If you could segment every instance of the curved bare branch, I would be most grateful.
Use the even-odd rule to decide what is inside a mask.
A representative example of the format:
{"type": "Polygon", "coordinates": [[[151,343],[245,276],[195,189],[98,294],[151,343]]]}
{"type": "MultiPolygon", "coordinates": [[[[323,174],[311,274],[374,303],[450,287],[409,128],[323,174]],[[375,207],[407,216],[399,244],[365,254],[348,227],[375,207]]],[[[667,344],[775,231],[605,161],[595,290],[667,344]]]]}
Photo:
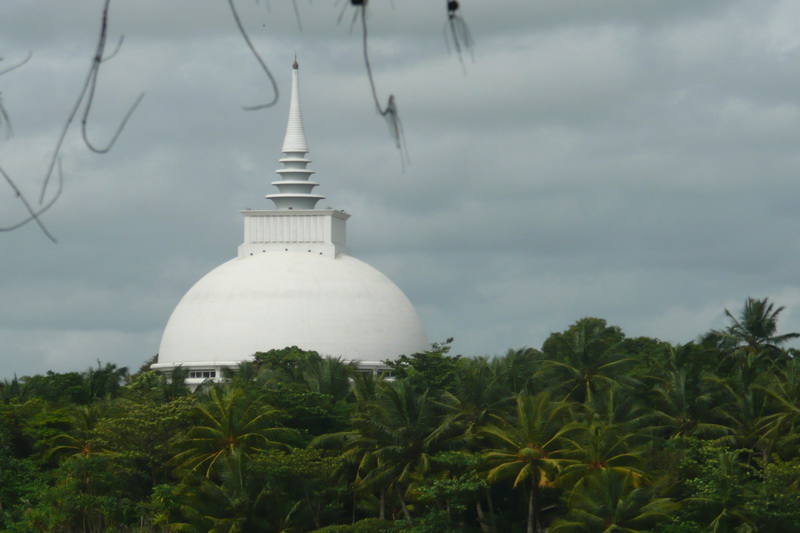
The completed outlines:
{"type": "Polygon", "coordinates": [[[228,0],[229,5],[235,22],[240,33],[254,56],[267,76],[272,86],[274,96],[269,103],[252,106],[242,106],[246,110],[258,110],[274,106],[277,102],[279,97],[279,92],[277,84],[271,72],[252,43],[242,23],[234,4],[233,0],[228,0]]]}
{"type": "Polygon", "coordinates": [[[386,107],[382,107],[379,100],[369,57],[368,48],[368,32],[366,18],[366,0],[358,4],[352,2],[358,11],[362,24],[362,44],[364,60],[374,102],[378,113],[385,118],[389,127],[390,133],[397,147],[401,152],[405,161],[408,157],[405,147],[405,143],[404,134],[397,107],[394,95],[389,96],[386,107]]]}
{"type": "Polygon", "coordinates": [[[34,209],[30,203],[11,178],[1,166],[0,172],[7,183],[12,189],[25,207],[29,214],[27,218],[10,226],[4,227],[0,227],[0,232],[5,232],[14,230],[34,220],[45,235],[53,242],[57,242],[41,220],[39,216],[52,207],[62,192],[63,176],[61,166],[59,160],[59,184],[58,191],[50,201],[37,209],[34,209]]]}
{"type": "Polygon", "coordinates": [[[87,82],[79,98],[79,103],[86,96],[86,102],[81,121],[81,129],[84,142],[89,149],[96,153],[105,154],[112,148],[128,121],[130,117],[143,98],[144,93],[140,94],[128,111],[106,145],[100,149],[88,139],[87,124],[93,102],[100,66],[104,62],[110,60],[119,52],[124,38],[120,38],[116,48],[108,57],[103,57],[105,49],[107,34],[108,11],[110,0],[105,0],[100,33],[94,57],[87,78],[87,82]],[[88,89],[88,97],[86,95],[88,89]]]}

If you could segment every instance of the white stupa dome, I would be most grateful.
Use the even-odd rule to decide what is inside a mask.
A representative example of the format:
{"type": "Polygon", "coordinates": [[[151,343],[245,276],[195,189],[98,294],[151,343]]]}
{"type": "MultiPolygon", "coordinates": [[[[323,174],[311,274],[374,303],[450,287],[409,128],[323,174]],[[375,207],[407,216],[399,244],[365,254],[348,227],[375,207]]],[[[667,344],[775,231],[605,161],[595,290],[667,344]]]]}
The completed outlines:
{"type": "Polygon", "coordinates": [[[352,360],[377,361],[426,350],[428,346],[425,330],[411,303],[397,286],[383,274],[360,260],[344,255],[334,258],[314,254],[288,251],[265,253],[234,259],[213,270],[192,287],[177,306],[168,323],[161,342],[159,361],[195,366],[200,362],[244,361],[249,359],[255,352],[295,345],[303,349],[352,360]]]}
{"type": "Polygon", "coordinates": [[[281,179],[273,183],[280,193],[266,196],[276,204],[277,210],[242,210],[245,220],[244,242],[239,246],[238,256],[213,270],[194,285],[179,302],[165,327],[155,368],[166,372],[181,366],[189,370],[189,381],[220,378],[222,369],[251,359],[255,353],[292,346],[358,362],[366,369],[375,368],[377,362],[427,350],[429,346],[424,327],[411,302],[390,279],[369,265],[348,255],[346,245],[346,212],[329,209],[315,209],[316,202],[323,197],[310,191],[319,184],[308,180],[313,171],[308,169],[307,148],[299,106],[297,64],[294,65],[289,123],[282,151],[288,156],[280,160],[286,167],[277,171],[281,179]]]}

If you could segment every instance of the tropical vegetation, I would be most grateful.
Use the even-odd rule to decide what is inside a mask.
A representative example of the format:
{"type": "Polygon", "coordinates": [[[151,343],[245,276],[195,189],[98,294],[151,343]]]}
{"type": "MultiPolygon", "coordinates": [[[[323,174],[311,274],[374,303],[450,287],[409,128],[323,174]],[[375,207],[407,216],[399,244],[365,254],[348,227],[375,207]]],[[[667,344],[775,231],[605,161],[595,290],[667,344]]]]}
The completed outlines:
{"type": "Polygon", "coordinates": [[[657,532],[800,532],[800,360],[790,344],[799,333],[778,333],[778,320],[783,309],[767,299],[748,299],[738,314],[726,310],[729,326],[701,334],[696,340],[679,346],[648,337],[631,338],[601,318],[585,318],[548,338],[540,349],[523,347],[495,357],[451,356],[449,340],[389,362],[382,374],[360,373],[354,365],[292,347],[260,353],[218,382],[208,381],[191,393],[185,385],[185,370],[166,376],[149,370],[149,361],[136,372],[102,363],[85,371],[18,377],[0,382],[0,532],[139,532],[430,533],[657,532]]]}

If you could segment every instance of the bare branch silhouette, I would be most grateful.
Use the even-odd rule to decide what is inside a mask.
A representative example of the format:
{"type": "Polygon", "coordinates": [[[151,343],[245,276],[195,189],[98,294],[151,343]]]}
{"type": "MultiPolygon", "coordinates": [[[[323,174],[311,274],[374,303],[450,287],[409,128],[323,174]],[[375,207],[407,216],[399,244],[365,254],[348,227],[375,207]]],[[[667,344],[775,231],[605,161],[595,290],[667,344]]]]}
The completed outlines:
{"type": "Polygon", "coordinates": [[[474,62],[473,45],[474,43],[467,25],[460,13],[460,3],[456,0],[446,0],[447,15],[448,19],[445,28],[445,41],[449,50],[450,39],[451,37],[456,52],[463,68],[465,69],[462,51],[466,50],[469,51],[474,62]],[[449,29],[450,38],[446,37],[449,29]]]}
{"type": "Polygon", "coordinates": [[[382,117],[386,120],[392,137],[403,158],[404,164],[408,157],[402,125],[400,120],[394,95],[389,96],[386,107],[382,107],[378,96],[368,52],[368,32],[366,18],[366,8],[367,0],[351,0],[351,4],[357,9],[357,14],[360,18],[362,23],[362,45],[365,64],[374,102],[377,110],[382,117]]]}
{"type": "MultiPolygon", "coordinates": [[[[88,124],[97,88],[100,66],[117,55],[121,48],[124,38],[120,38],[112,52],[106,55],[106,44],[108,33],[108,14],[111,0],[104,0],[99,35],[92,62],[80,92],[56,140],[40,190],[37,208],[30,203],[5,170],[0,168],[3,178],[23,204],[29,215],[24,219],[10,226],[0,227],[0,231],[11,231],[34,220],[49,239],[56,241],[38,217],[46,211],[58,200],[63,188],[63,177],[60,155],[69,129],[83,106],[81,117],[81,133],[84,144],[92,151],[99,154],[107,153],[115,144],[145,94],[141,93],[130,107],[105,145],[98,145],[89,139],[88,124]],[[58,163],[58,189],[46,202],[56,163],[58,163]]],[[[347,0],[339,18],[340,22],[348,3],[355,9],[350,31],[361,18],[363,57],[373,99],[377,111],[386,121],[392,138],[400,151],[404,164],[408,157],[403,128],[399,115],[395,96],[390,93],[385,106],[381,105],[369,56],[367,16],[366,9],[368,0],[347,0]]],[[[460,13],[459,1],[446,0],[447,16],[446,28],[463,67],[463,51],[472,51],[473,42],[468,28],[460,13]]],[[[242,106],[246,110],[258,110],[274,106],[279,98],[279,89],[273,74],[254,46],[243,24],[233,0],[227,0],[235,23],[247,46],[266,75],[272,88],[273,96],[267,103],[251,106],[242,106]]],[[[9,116],[0,99],[0,123],[6,126],[9,137],[12,133],[9,116]]],[[[20,67],[30,60],[32,52],[24,60],[0,71],[0,76],[20,67]]],[[[291,0],[300,32],[302,28],[296,0],[291,0]]]]}
{"type": "MultiPolygon", "coordinates": [[[[109,0],[105,0],[104,4],[98,41],[90,68],[78,97],[56,141],[39,194],[38,207],[33,207],[11,177],[4,169],[0,168],[3,178],[23,204],[29,215],[22,220],[9,226],[0,227],[0,231],[12,231],[34,220],[42,231],[52,242],[57,241],[42,222],[40,216],[52,207],[61,195],[63,188],[63,171],[61,165],[60,153],[68,131],[81,107],[85,102],[81,130],[84,143],[93,152],[102,154],[107,152],[112,148],[144,94],[140,95],[128,111],[105,147],[97,147],[88,139],[87,126],[88,119],[94,99],[100,66],[104,62],[115,56],[119,51],[123,41],[121,37],[113,52],[104,58],[107,35],[109,0]],[[54,170],[58,161],[58,189],[49,200],[45,202],[54,170]]],[[[30,54],[23,62],[1,72],[1,74],[17,68],[29,60],[30,54]]],[[[8,115],[0,105],[1,116],[8,122],[8,115]]]]}
{"type": "Polygon", "coordinates": [[[1,166],[0,172],[7,183],[12,189],[23,204],[30,215],[23,220],[10,226],[0,227],[0,232],[5,232],[14,230],[26,224],[32,220],[34,220],[46,236],[53,242],[57,242],[53,236],[45,226],[39,216],[52,207],[61,194],[63,187],[63,175],[61,165],[59,159],[59,171],[58,190],[48,203],[35,209],[33,207],[11,178],[1,166]]]}
{"type": "Polygon", "coordinates": [[[107,57],[103,58],[107,35],[108,9],[111,0],[105,0],[100,35],[91,67],[87,77],[87,82],[79,99],[79,103],[84,97],[88,88],[88,95],[81,122],[82,135],[84,142],[89,149],[100,154],[106,153],[112,148],[125,126],[130,117],[143,98],[144,93],[140,94],[128,111],[105,147],[99,148],[90,142],[87,132],[87,123],[93,102],[100,66],[104,62],[114,57],[119,51],[123,41],[123,36],[118,42],[116,49],[107,57]]]}
{"type": "MultiPolygon", "coordinates": [[[[7,138],[11,137],[13,133],[13,130],[9,115],[2,103],[2,98],[0,98],[0,123],[4,124],[7,131],[7,138]]],[[[32,56],[32,52],[29,52],[25,59],[0,71],[0,76],[12,71],[22,66],[28,62],[32,56]]],[[[4,60],[0,57],[0,61],[4,60]]]]}
{"type": "Polygon", "coordinates": [[[87,123],[94,97],[98,73],[101,64],[115,56],[121,47],[122,39],[118,42],[117,48],[107,58],[103,57],[107,35],[108,21],[108,11],[111,0],[105,0],[101,22],[100,33],[91,66],[79,95],[73,107],[57,140],[45,177],[40,193],[39,204],[43,203],[45,198],[54,167],[69,128],[84,101],[86,105],[82,117],[82,137],[87,147],[97,153],[107,153],[116,141],[131,115],[143,97],[144,93],[139,96],[123,119],[107,145],[103,148],[96,148],[89,140],[87,134],[87,123]]]}
{"type": "Polygon", "coordinates": [[[228,0],[229,5],[235,22],[240,33],[244,39],[248,47],[266,74],[272,86],[273,92],[273,99],[267,103],[253,106],[242,106],[246,110],[259,110],[273,106],[277,103],[279,96],[279,92],[277,84],[271,72],[253,45],[241,21],[234,4],[233,0],[228,0]]]}
{"type": "MultiPolygon", "coordinates": [[[[3,75],[16,69],[22,66],[28,62],[32,58],[33,53],[29,51],[25,59],[0,71],[0,75],[3,75]]],[[[0,58],[1,62],[4,58],[0,58]]]]}
{"type": "Polygon", "coordinates": [[[298,25],[298,29],[301,33],[303,31],[300,14],[299,11],[296,0],[292,0],[292,3],[296,19],[298,25]]]}

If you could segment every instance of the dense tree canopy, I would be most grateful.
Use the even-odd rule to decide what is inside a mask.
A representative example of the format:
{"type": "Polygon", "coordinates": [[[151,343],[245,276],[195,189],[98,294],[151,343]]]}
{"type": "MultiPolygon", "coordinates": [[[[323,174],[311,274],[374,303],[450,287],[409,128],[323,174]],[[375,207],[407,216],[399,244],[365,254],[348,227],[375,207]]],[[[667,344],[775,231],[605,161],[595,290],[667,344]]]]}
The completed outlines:
{"type": "Polygon", "coordinates": [[[451,356],[448,341],[392,362],[385,376],[358,373],[354,366],[293,347],[261,353],[219,383],[208,382],[190,394],[183,385],[181,371],[167,378],[143,368],[133,376],[109,363],[78,372],[16,378],[0,383],[0,530],[14,532],[186,531],[367,532],[557,532],[648,531],[667,533],[800,530],[800,363],[785,345],[798,334],[777,332],[780,308],[765,300],[748,299],[741,314],[728,313],[730,327],[700,336],[697,341],[678,346],[646,338],[630,338],[600,318],[585,318],[548,338],[540,350],[522,347],[493,358],[451,356]]]}

